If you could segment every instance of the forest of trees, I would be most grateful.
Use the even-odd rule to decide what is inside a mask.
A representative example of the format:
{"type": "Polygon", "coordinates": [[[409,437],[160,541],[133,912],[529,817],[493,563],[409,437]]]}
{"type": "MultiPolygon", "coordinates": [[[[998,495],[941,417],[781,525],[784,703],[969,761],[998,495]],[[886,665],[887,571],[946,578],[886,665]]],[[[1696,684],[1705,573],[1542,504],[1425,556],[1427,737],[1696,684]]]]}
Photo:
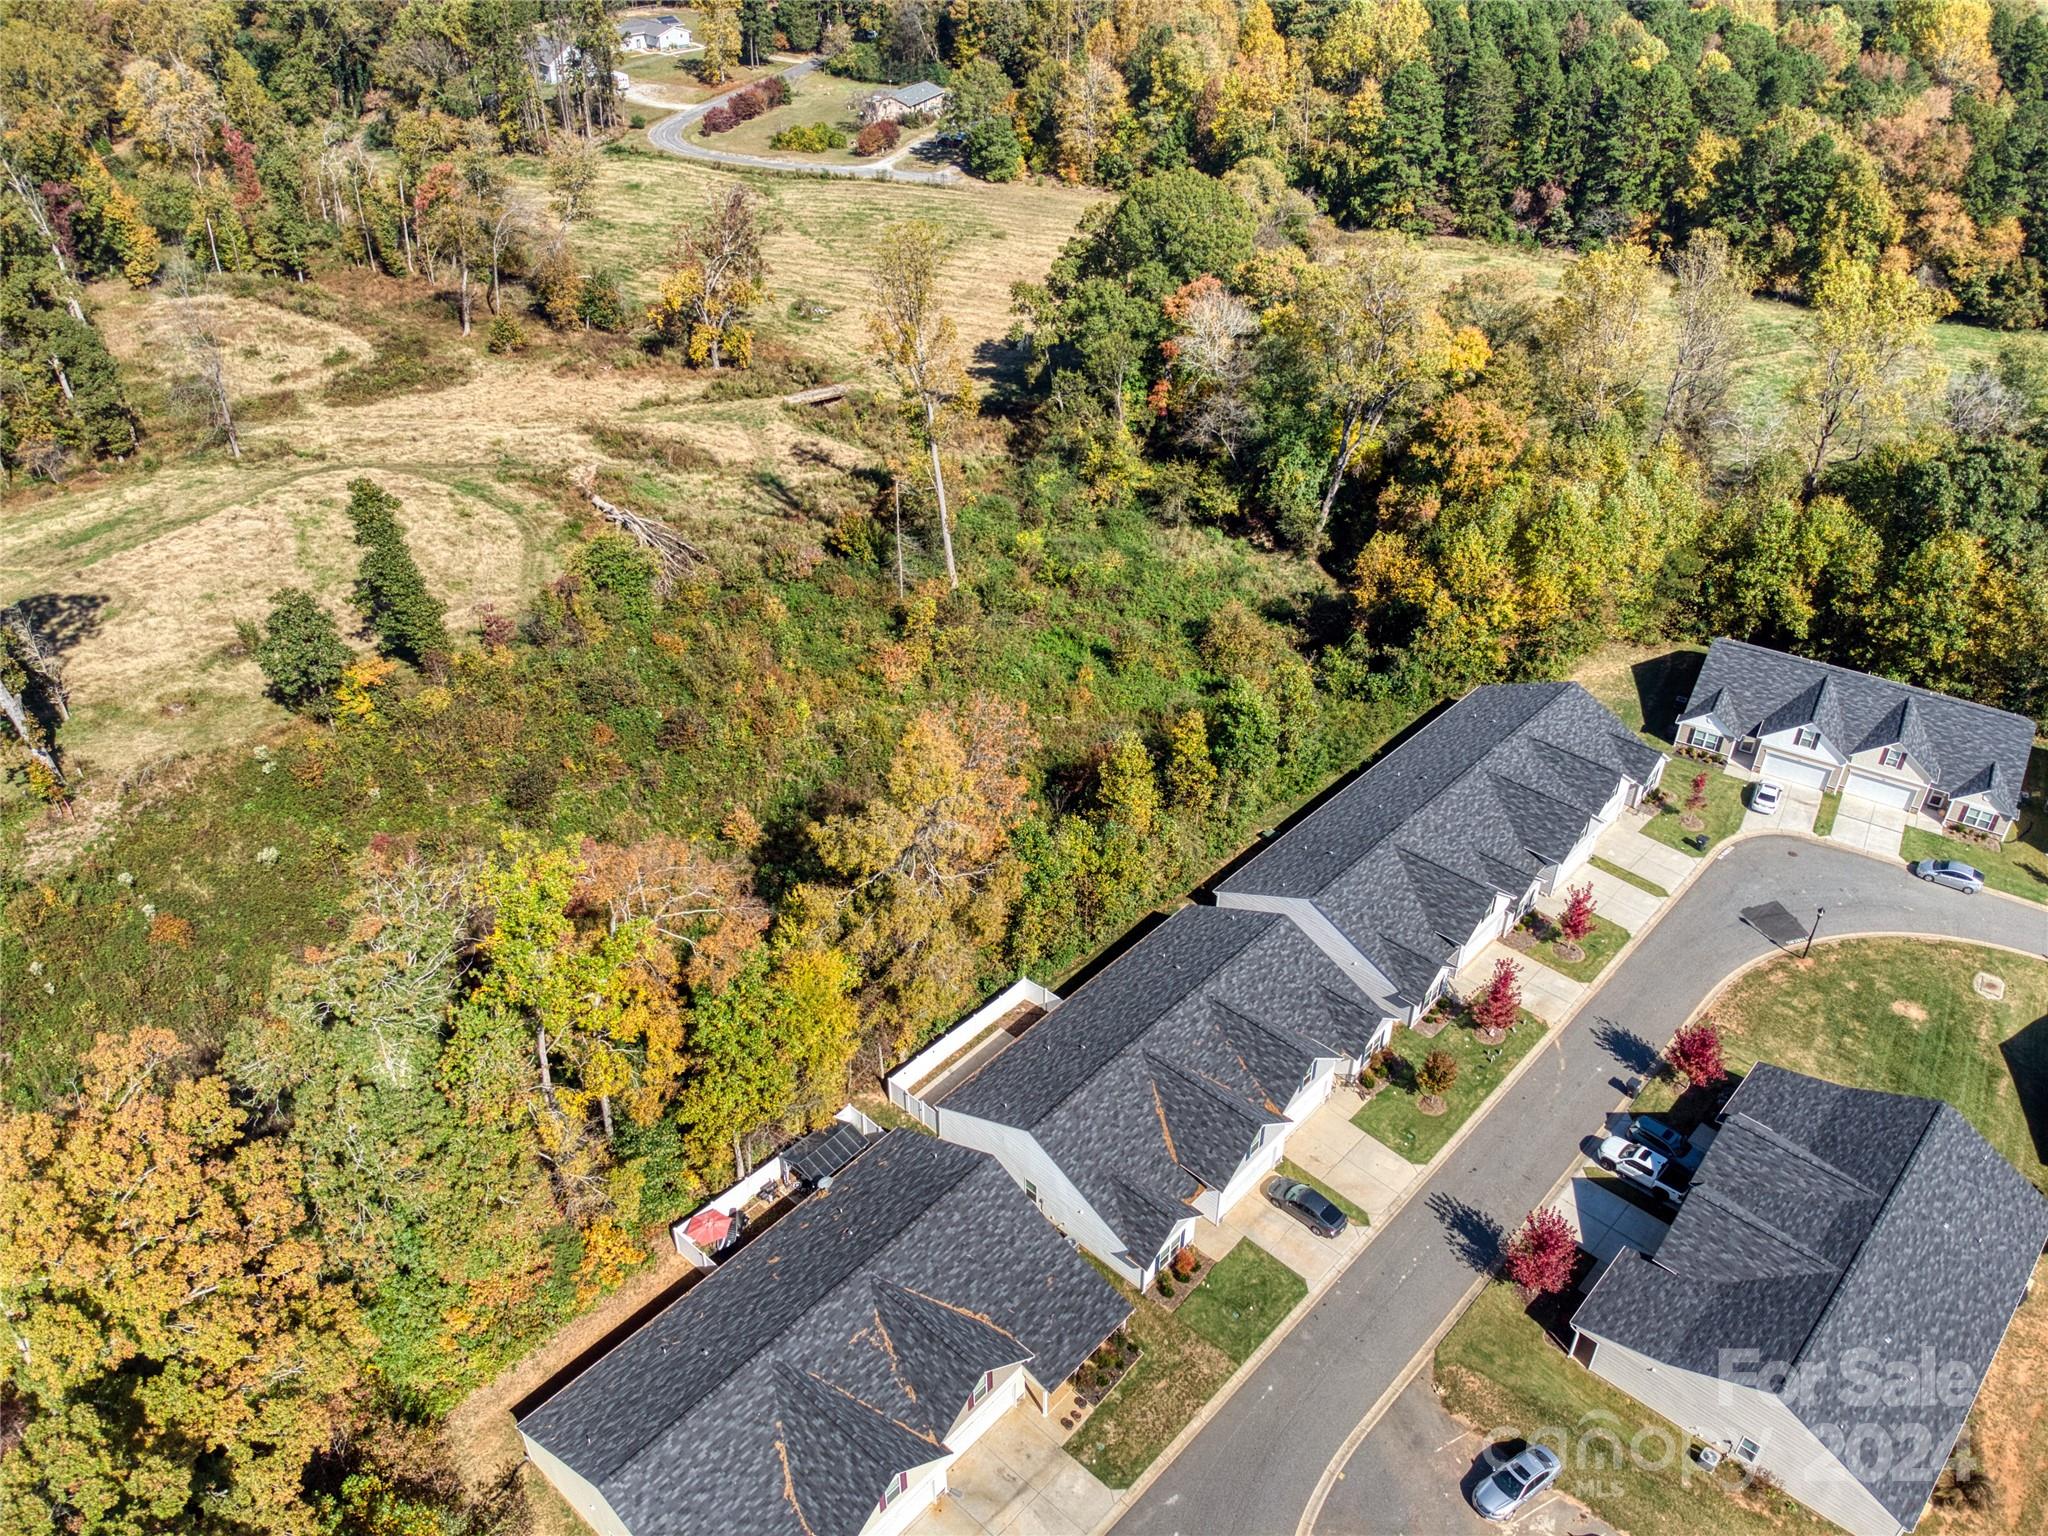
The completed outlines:
{"type": "MultiPolygon", "coordinates": [[[[1110,187],[1048,273],[1014,291],[1023,365],[987,412],[943,294],[945,230],[910,218],[864,240],[869,377],[819,421],[862,467],[771,556],[719,568],[659,523],[596,519],[522,611],[459,626],[420,572],[393,489],[366,473],[349,485],[347,591],[280,590],[243,644],[290,721],[110,818],[62,872],[6,873],[0,968],[0,1531],[488,1535],[523,1528],[517,1490],[465,1486],[437,1433],[453,1404],[622,1282],[667,1223],[1021,969],[1056,976],[1444,698],[1486,681],[1564,676],[1597,647],[1735,634],[2048,716],[2048,373],[2028,336],[1972,368],[1943,371],[1930,345],[1943,316],[2023,330],[2042,323],[2048,32],[2031,7],[1958,0],[1714,6],[1586,0],[714,0],[702,9],[722,62],[814,46],[863,79],[945,78],[969,165],[1110,187]],[[1554,245],[1566,259],[1555,297],[1497,273],[1443,283],[1424,235],[1554,245]],[[1740,400],[1755,293],[1798,300],[1797,346],[1759,411],[1740,400]]],[[[174,303],[229,279],[277,297],[328,277],[436,295],[447,345],[510,350],[520,322],[634,334],[647,369],[786,367],[761,200],[737,181],[678,219],[670,260],[631,281],[578,263],[606,137],[621,130],[599,0],[86,0],[64,8],[0,0],[0,462],[39,498],[89,466],[142,478],[153,418],[95,330],[90,284],[127,283],[174,303]],[[541,34],[579,42],[588,66],[561,90],[537,86],[525,50],[541,34]]],[[[0,613],[1,738],[38,797],[65,803],[67,699],[22,610],[0,613]]],[[[192,452],[240,454],[215,342],[186,330],[211,429],[192,452]]]]}

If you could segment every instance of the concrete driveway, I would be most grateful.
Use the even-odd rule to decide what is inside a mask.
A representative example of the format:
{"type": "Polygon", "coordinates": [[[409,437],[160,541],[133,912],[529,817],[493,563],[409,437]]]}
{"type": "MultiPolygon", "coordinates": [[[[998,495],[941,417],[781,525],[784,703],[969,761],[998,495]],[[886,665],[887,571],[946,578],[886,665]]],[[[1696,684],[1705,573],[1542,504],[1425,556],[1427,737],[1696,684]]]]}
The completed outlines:
{"type": "Polygon", "coordinates": [[[1524,1008],[1551,1025],[1570,1014],[1587,993],[1589,985],[1563,975],[1533,956],[1514,949],[1499,939],[1489,942],[1475,958],[1453,976],[1452,988],[1460,997],[1473,998],[1484,991],[1499,960],[1508,959],[1518,968],[1524,1008]]]}
{"type": "Polygon", "coordinates": [[[1571,1180],[1555,1206],[1578,1234],[1579,1246],[1602,1262],[1613,1259],[1623,1248],[1654,1255],[1668,1229],[1668,1222],[1622,1194],[1607,1180],[1582,1175],[1571,1180]]]}
{"type": "Polygon", "coordinates": [[[1901,838],[1909,819],[1909,813],[1900,809],[1882,806],[1844,795],[1828,839],[1878,858],[1897,860],[1901,857],[1901,838]]]}
{"type": "MultiPolygon", "coordinates": [[[[1495,1263],[1505,1236],[1579,1157],[1583,1140],[1621,1100],[1621,1084],[1646,1070],[1675,1030],[1734,969],[1774,952],[1769,940],[1740,920],[1742,907],[1774,899],[1799,912],[1825,904],[1830,934],[1907,933],[1999,943],[2031,954],[2048,954],[2048,927],[2039,908],[2001,899],[1962,900],[1858,852],[1807,839],[1759,835],[1722,846],[1667,915],[1609,970],[1578,1018],[1544,1042],[1521,1075],[1492,1102],[1456,1149],[1309,1308],[1176,1459],[1152,1480],[1115,1527],[1130,1536],[1218,1532],[1292,1533],[1347,1442],[1495,1263]]],[[[1400,1492],[1353,1473],[1345,1483],[1363,1520],[1377,1496],[1396,1501],[1400,1492]]]]}
{"type": "Polygon", "coordinates": [[[1642,817],[1626,814],[1598,837],[1593,852],[1608,862],[1650,881],[1668,892],[1676,891],[1696,868],[1698,859],[1647,836],[1637,828],[1642,817]]]}
{"type": "Polygon", "coordinates": [[[1118,1497],[1064,1451],[1058,1409],[1069,1388],[1053,1395],[1054,1412],[1045,1416],[1027,1399],[1016,1404],[952,1465],[948,1473],[949,1491],[909,1527],[910,1536],[1084,1536],[1111,1512],[1118,1497]]]}
{"type": "Polygon", "coordinates": [[[1565,891],[1582,884],[1591,885],[1597,912],[1632,933],[1644,928],[1667,898],[1660,898],[1604,870],[1588,865],[1571,875],[1556,894],[1539,899],[1538,910],[1553,918],[1560,914],[1565,904],[1565,891]]]}
{"type": "Polygon", "coordinates": [[[1770,813],[1761,815],[1748,809],[1748,796],[1754,789],[1745,790],[1744,798],[1746,822],[1744,830],[1749,832],[1770,831],[1805,834],[1812,834],[1822,799],[1821,791],[1805,787],[1784,785],[1777,805],[1770,813]]]}
{"type": "Polygon", "coordinates": [[[1313,1528],[1317,1536],[1470,1536],[1507,1531],[1512,1536],[1606,1536],[1609,1528],[1589,1518],[1582,1507],[1558,1494],[1547,1495],[1514,1520],[1499,1525],[1482,1520],[1469,1506],[1469,1488],[1492,1469],[1486,1438],[1465,1428],[1440,1405],[1428,1371],[1407,1386],[1345,1466],[1313,1528]]]}

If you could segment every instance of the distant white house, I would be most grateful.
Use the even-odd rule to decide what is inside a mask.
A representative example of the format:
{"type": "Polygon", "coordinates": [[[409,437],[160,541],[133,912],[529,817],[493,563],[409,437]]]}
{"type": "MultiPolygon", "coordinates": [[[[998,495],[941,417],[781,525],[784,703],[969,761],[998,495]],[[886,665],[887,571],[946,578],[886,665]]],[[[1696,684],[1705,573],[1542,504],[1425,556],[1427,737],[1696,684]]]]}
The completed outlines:
{"type": "Polygon", "coordinates": [[[582,54],[574,45],[550,36],[543,35],[534,39],[527,47],[527,61],[538,82],[545,86],[561,85],[582,63],[582,54]]]}
{"type": "Polygon", "coordinates": [[[688,27],[673,13],[655,16],[639,16],[623,18],[618,27],[621,47],[626,51],[657,53],[689,50],[694,42],[688,27]]]}
{"type": "Polygon", "coordinates": [[[948,90],[931,82],[920,82],[873,93],[861,102],[859,112],[863,125],[880,121],[898,121],[913,115],[935,118],[942,114],[950,98],[948,90]]]}

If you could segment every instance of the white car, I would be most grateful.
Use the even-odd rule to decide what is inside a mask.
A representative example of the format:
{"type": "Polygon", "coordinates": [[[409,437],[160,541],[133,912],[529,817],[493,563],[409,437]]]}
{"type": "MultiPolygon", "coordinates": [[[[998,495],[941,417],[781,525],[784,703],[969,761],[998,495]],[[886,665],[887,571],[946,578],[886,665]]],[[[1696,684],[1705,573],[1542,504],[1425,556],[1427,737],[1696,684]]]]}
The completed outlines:
{"type": "Polygon", "coordinates": [[[1594,1158],[1600,1166],[1650,1194],[1675,1204],[1680,1198],[1679,1192],[1664,1180],[1669,1159],[1664,1154],[1619,1135],[1608,1135],[1601,1141],[1594,1158]]]}
{"type": "Polygon", "coordinates": [[[1781,787],[1773,781],[1761,781],[1755,785],[1751,792],[1749,808],[1752,812],[1762,815],[1771,814],[1778,806],[1781,796],[1781,787]]]}

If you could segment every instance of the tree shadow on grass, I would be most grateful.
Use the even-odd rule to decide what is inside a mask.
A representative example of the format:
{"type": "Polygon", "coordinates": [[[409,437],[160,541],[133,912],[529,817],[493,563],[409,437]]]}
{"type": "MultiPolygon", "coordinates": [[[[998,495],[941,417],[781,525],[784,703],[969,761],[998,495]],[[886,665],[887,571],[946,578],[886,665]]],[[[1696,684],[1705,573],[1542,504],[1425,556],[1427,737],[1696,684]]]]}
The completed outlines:
{"type": "Polygon", "coordinates": [[[109,600],[106,595],[81,593],[42,593],[19,599],[17,605],[27,619],[39,643],[52,655],[60,657],[84,640],[98,633],[101,626],[101,615],[109,600]]]}
{"type": "Polygon", "coordinates": [[[1624,1071],[1633,1075],[1647,1077],[1657,1069],[1660,1058],[1657,1048],[1645,1037],[1611,1020],[1601,1019],[1595,1023],[1593,1035],[1595,1043],[1612,1057],[1624,1071]]]}

